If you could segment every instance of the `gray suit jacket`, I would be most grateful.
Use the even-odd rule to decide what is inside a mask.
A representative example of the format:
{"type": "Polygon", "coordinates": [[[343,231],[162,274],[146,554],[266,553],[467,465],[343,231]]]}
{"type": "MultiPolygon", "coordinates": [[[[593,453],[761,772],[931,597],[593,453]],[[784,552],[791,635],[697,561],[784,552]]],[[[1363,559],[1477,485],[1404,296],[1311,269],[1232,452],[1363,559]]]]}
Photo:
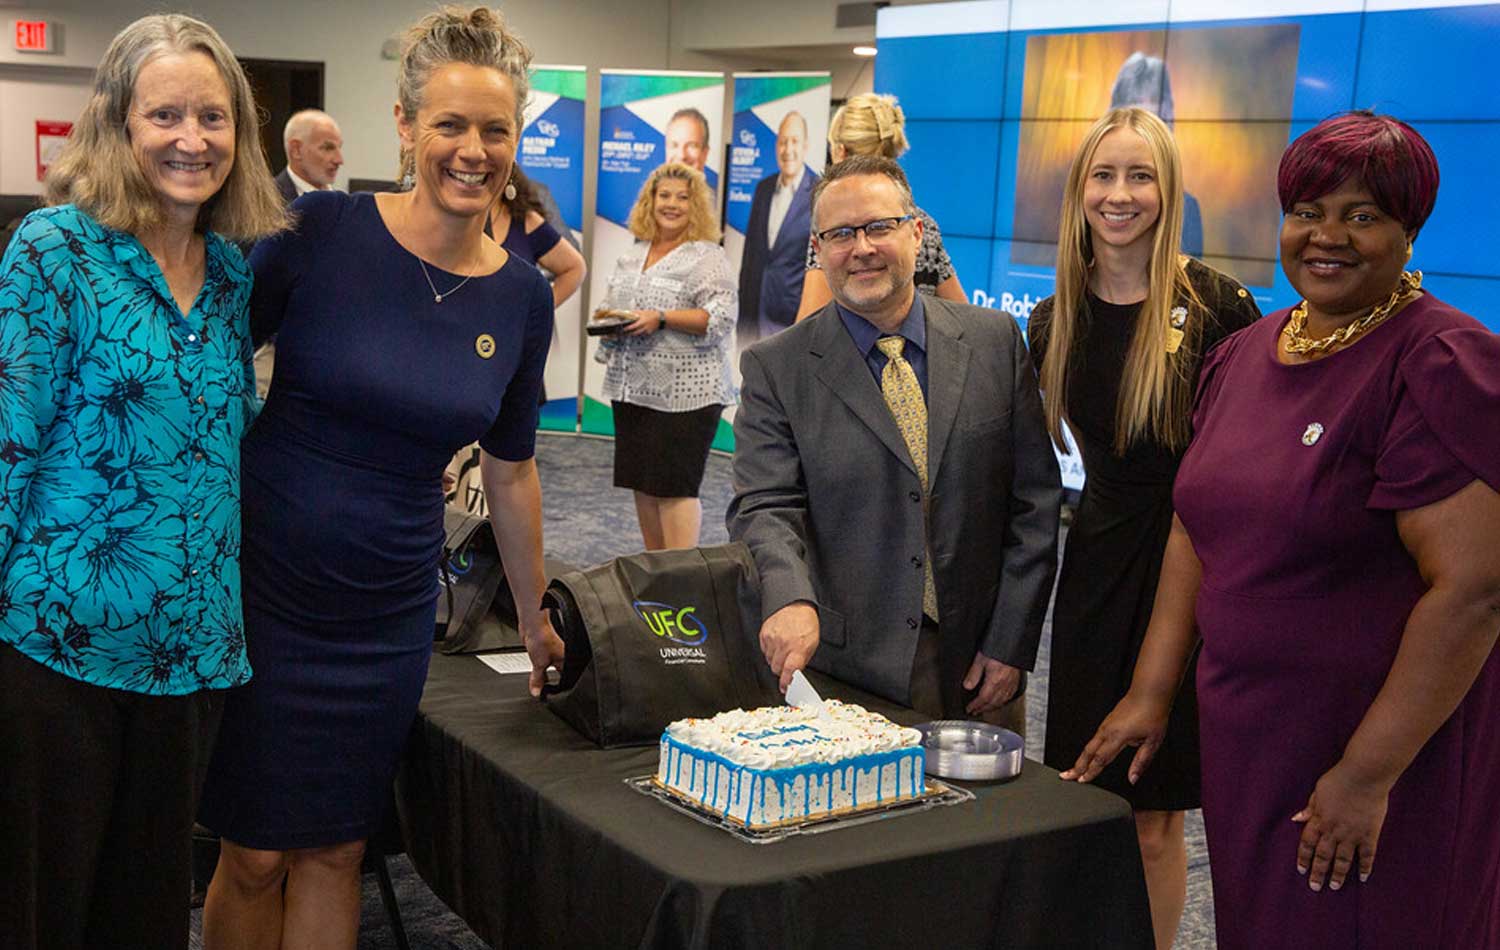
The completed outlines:
{"type": "Polygon", "coordinates": [[[1056,460],[1045,427],[1034,370],[1015,320],[1004,313],[926,297],[930,499],[926,534],[918,475],[877,383],[831,303],[818,314],[750,348],[743,354],[741,402],[735,418],[734,496],[727,518],[730,536],[749,545],[760,573],[763,617],[798,599],[818,605],[821,641],[811,666],[892,700],[906,702],[922,613],[924,540],[930,537],[941,630],[942,695],[945,715],[961,716],[966,697],[960,683],[976,651],[1026,670],[1033,666],[1054,573],[1061,487],[1056,460]]]}

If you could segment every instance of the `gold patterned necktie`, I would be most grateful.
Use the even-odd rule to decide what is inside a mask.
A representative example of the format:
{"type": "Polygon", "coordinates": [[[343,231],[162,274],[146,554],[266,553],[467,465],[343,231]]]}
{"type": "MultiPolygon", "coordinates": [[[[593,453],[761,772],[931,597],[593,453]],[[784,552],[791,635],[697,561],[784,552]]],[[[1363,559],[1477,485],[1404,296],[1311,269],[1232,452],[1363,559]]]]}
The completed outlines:
{"type": "MultiPolygon", "coordinates": [[[[928,418],[924,395],[913,368],[903,355],[906,339],[900,336],[886,336],[877,340],[877,346],[888,359],[880,377],[882,393],[909,451],[918,475],[923,495],[924,527],[928,492],[928,418]]],[[[935,621],[939,619],[929,550],[924,550],[923,612],[935,621]]]]}

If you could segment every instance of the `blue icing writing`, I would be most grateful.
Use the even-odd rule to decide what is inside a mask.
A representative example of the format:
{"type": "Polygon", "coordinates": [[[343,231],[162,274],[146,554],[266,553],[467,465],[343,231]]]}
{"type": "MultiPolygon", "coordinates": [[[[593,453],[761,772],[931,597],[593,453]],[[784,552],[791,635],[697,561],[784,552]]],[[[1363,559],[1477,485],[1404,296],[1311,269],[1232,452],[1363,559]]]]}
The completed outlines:
{"type": "Polygon", "coordinates": [[[736,733],[737,737],[750,741],[757,741],[798,732],[810,732],[817,736],[817,740],[808,741],[829,741],[818,732],[813,726],[805,724],[789,726],[768,728],[757,732],[744,732],[736,733]]]}
{"type": "Polygon", "coordinates": [[[776,742],[762,741],[759,743],[762,748],[782,748],[796,746],[814,745],[833,741],[825,737],[820,735],[812,738],[798,738],[790,739],[780,742],[776,742]]]}

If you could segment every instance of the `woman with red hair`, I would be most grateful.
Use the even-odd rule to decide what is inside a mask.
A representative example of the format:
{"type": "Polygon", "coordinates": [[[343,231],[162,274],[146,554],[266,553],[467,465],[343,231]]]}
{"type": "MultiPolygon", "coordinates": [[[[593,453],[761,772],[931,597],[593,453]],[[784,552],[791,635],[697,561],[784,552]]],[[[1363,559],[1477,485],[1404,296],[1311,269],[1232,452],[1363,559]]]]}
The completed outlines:
{"type": "Polygon", "coordinates": [[[1284,212],[1281,265],[1303,301],[1235,334],[1210,354],[1202,371],[1193,439],[1175,481],[1175,520],[1150,623],[1129,693],[1111,712],[1066,777],[1088,782],[1126,745],[1139,746],[1129,770],[1137,778],[1153,757],[1198,629],[1203,640],[1197,676],[1203,788],[1219,947],[1479,948],[1500,946],[1500,826],[1491,815],[1500,787],[1500,560],[1500,338],[1422,288],[1421,273],[1403,270],[1437,196],[1437,160],[1417,131],[1393,118],[1357,111],[1325,120],[1293,143],[1282,158],[1277,184],[1284,212]]]}

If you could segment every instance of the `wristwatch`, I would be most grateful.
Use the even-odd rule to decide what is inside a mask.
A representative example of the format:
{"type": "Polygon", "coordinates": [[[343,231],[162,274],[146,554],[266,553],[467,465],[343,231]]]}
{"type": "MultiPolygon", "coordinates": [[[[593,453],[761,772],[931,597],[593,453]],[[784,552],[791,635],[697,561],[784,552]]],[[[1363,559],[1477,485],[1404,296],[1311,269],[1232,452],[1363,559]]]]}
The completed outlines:
{"type": "Polygon", "coordinates": [[[659,324],[659,330],[663,330],[667,328],[667,320],[664,311],[658,310],[659,324]]]}

